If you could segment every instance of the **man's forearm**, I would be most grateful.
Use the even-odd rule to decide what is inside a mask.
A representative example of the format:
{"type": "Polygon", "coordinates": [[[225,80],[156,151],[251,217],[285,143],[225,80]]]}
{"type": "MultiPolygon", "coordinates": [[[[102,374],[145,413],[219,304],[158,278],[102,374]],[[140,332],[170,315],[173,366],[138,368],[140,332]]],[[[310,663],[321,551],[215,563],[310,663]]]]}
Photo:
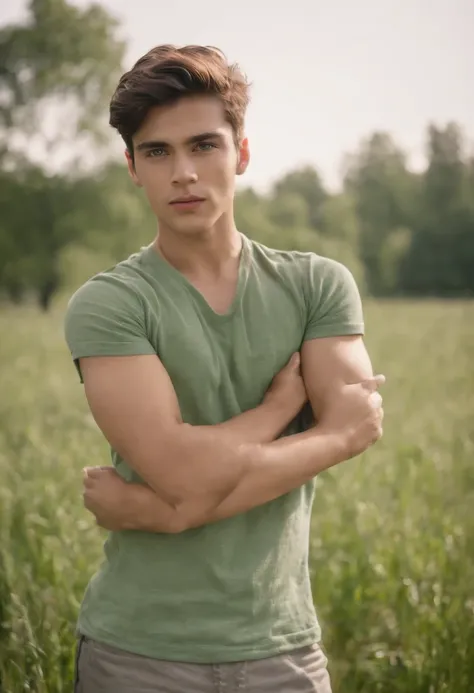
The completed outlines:
{"type": "MultiPolygon", "coordinates": [[[[259,406],[236,416],[220,424],[215,424],[212,428],[235,438],[236,444],[245,443],[269,443],[275,440],[285,429],[294,418],[277,398],[269,397],[259,406]]],[[[129,484],[127,491],[127,502],[123,507],[123,529],[131,529],[156,532],[165,532],[176,531],[183,526],[183,513],[181,508],[179,512],[147,486],[140,484],[129,484]]],[[[199,510],[200,500],[195,505],[195,510],[199,510]]],[[[185,511],[189,512],[190,508],[184,507],[185,511]]]]}
{"type": "Polygon", "coordinates": [[[303,382],[293,363],[280,382],[273,382],[266,394],[264,403],[252,416],[244,414],[245,419],[222,425],[192,425],[182,420],[178,399],[171,380],[158,358],[138,357],[95,357],[82,359],[81,366],[87,400],[96,423],[117,455],[164,501],[174,508],[191,498],[207,505],[209,509],[215,507],[235,489],[255,455],[259,455],[261,442],[277,435],[296,414],[305,394],[303,382]],[[285,403],[281,418],[273,419],[275,397],[285,403]],[[264,430],[258,430],[263,420],[264,430]]]}
{"type": "Polygon", "coordinates": [[[349,458],[348,446],[343,436],[332,432],[327,433],[315,427],[308,431],[281,439],[267,446],[261,459],[255,461],[233,491],[214,509],[205,518],[200,517],[198,507],[193,516],[193,508],[183,505],[182,511],[185,517],[185,526],[194,527],[206,523],[224,519],[242,513],[271,501],[307,483],[320,473],[349,458]]]}
{"type": "Polygon", "coordinates": [[[178,422],[160,431],[160,464],[153,464],[149,452],[157,447],[139,437],[135,447],[130,448],[130,458],[135,457],[133,466],[151,488],[136,489],[135,507],[143,511],[137,527],[150,531],[179,531],[235,515],[270,501],[302,485],[320,472],[366,449],[379,435],[380,422],[369,407],[375,382],[368,388],[366,380],[371,378],[372,368],[359,338],[310,339],[303,347],[303,373],[312,406],[320,419],[331,422],[332,434],[319,425],[310,431],[270,443],[248,441],[232,434],[222,426],[192,426],[178,422]],[[153,491],[162,499],[168,506],[155,501],[153,491]],[[350,383],[338,392],[340,383],[350,383]],[[329,414],[322,418],[323,409],[329,414]],[[357,419],[358,411],[363,418],[357,419]]]}
{"type": "Polygon", "coordinates": [[[269,443],[275,440],[286,428],[295,416],[289,412],[288,407],[284,407],[277,398],[267,398],[262,404],[255,408],[242,413],[222,423],[212,426],[213,429],[235,436],[236,443],[269,443]]]}
{"type": "Polygon", "coordinates": [[[290,415],[271,400],[221,425],[192,425],[185,423],[175,423],[160,434],[159,462],[150,466],[145,457],[150,457],[150,447],[145,448],[142,441],[137,441],[136,449],[129,456],[121,455],[164,503],[176,508],[184,503],[202,508],[213,509],[235,489],[250,466],[263,455],[262,446],[275,439],[286,427],[296,413],[290,415]],[[141,473],[140,456],[147,465],[146,473],[141,473]]]}
{"type": "Polygon", "coordinates": [[[144,486],[130,485],[124,529],[133,529],[152,532],[178,532],[189,528],[196,527],[239,514],[266,503],[306,483],[320,472],[346,459],[348,453],[342,436],[331,433],[325,433],[316,429],[288,437],[260,447],[260,454],[255,456],[239,483],[216,507],[211,507],[200,498],[192,498],[185,500],[173,509],[163,501],[150,489],[144,486]]]}

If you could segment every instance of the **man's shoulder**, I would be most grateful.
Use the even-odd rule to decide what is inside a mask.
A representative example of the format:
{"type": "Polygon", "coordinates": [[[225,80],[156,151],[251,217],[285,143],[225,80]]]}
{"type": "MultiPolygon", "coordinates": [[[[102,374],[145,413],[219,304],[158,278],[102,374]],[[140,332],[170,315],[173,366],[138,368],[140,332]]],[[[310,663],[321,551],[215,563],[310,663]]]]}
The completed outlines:
{"type": "Polygon", "coordinates": [[[286,268],[291,271],[307,276],[310,274],[325,277],[332,275],[344,274],[349,271],[347,267],[337,260],[320,254],[312,250],[303,250],[287,249],[272,247],[252,239],[247,239],[252,251],[252,257],[258,263],[259,260],[264,262],[271,263],[280,268],[286,268]]]}
{"type": "Polygon", "coordinates": [[[315,255],[314,252],[280,248],[268,245],[254,239],[246,238],[251,250],[252,258],[256,261],[264,261],[272,263],[276,265],[292,267],[301,267],[310,262],[311,257],[315,255]]]}
{"type": "MultiPolygon", "coordinates": [[[[251,240],[252,256],[256,265],[256,271],[269,274],[278,278],[279,283],[292,289],[292,294],[299,301],[303,301],[307,311],[311,314],[315,309],[326,310],[330,313],[338,312],[343,305],[350,305],[359,316],[361,309],[361,296],[356,280],[350,268],[340,261],[317,253],[313,251],[289,250],[268,247],[261,243],[251,240]]],[[[356,322],[361,324],[362,320],[358,318],[356,322]]]]}
{"type": "Polygon", "coordinates": [[[77,305],[85,303],[100,305],[104,304],[113,308],[115,303],[135,305],[140,302],[140,298],[146,291],[148,282],[141,266],[141,250],[88,278],[82,285],[77,288],[68,301],[68,313],[77,305]]]}
{"type": "Polygon", "coordinates": [[[78,359],[94,356],[124,356],[156,353],[149,339],[151,315],[146,302],[142,285],[146,285],[146,280],[134,267],[134,259],[129,258],[93,276],[77,289],[70,299],[64,317],[64,335],[82,380],[78,359]]]}

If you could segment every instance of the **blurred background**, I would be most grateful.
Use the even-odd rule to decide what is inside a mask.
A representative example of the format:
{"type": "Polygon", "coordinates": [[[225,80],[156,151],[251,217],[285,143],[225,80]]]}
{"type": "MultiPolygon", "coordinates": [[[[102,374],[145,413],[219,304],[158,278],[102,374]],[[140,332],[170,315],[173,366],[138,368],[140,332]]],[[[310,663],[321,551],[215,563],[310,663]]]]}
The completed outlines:
{"type": "Polygon", "coordinates": [[[0,102],[0,288],[3,296],[15,301],[35,297],[45,309],[61,288],[85,278],[108,261],[119,260],[153,237],[155,227],[142,195],[129,184],[123,160],[121,139],[107,126],[108,101],[121,73],[152,46],[163,42],[216,44],[241,65],[253,84],[247,129],[252,149],[251,168],[238,184],[237,217],[240,230],[268,244],[291,248],[306,248],[336,257],[350,266],[362,287],[373,296],[466,296],[474,293],[474,89],[468,87],[474,64],[474,7],[470,0],[367,1],[355,4],[342,0],[327,3],[304,0],[281,4],[243,0],[228,7],[214,0],[178,3],[114,0],[102,3],[10,0],[1,7],[0,102]],[[79,276],[71,275],[71,262],[79,276]]]}
{"type": "Polygon", "coordinates": [[[336,693],[468,693],[474,690],[474,521],[471,508],[474,497],[474,302],[474,5],[471,0],[350,0],[276,2],[241,0],[235,3],[147,0],[110,0],[92,4],[84,0],[8,0],[0,5],[0,393],[0,470],[5,484],[0,488],[0,692],[59,693],[70,689],[74,622],[84,587],[101,557],[102,536],[81,507],[81,466],[107,463],[107,451],[88,412],[63,340],[62,321],[68,297],[89,277],[152,241],[156,225],[142,194],[127,178],[121,139],[108,127],[108,104],[120,75],[151,47],[161,43],[216,45],[241,66],[253,84],[247,127],[253,158],[248,172],[239,182],[235,214],[240,231],[272,247],[313,251],[340,260],[353,271],[365,299],[368,343],[376,369],[386,374],[386,435],[374,451],[321,476],[315,510],[311,557],[314,596],[323,624],[336,693]]]}

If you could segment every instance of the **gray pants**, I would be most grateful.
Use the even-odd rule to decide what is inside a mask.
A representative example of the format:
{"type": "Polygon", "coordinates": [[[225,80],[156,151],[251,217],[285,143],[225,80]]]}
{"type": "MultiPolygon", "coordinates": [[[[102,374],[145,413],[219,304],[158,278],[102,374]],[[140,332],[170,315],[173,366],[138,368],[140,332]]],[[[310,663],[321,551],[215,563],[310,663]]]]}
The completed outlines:
{"type": "Polygon", "coordinates": [[[81,636],[78,643],[76,658],[76,677],[74,693],[281,693],[331,693],[331,688],[326,658],[320,646],[315,644],[287,653],[263,659],[223,664],[197,664],[157,660],[129,653],[81,636]]]}

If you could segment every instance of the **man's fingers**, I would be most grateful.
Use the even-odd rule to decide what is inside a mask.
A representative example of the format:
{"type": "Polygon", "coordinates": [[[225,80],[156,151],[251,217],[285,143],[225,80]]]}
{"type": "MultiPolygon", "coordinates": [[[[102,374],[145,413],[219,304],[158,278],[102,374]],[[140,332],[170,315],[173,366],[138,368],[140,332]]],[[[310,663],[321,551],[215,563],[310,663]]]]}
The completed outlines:
{"type": "Polygon", "coordinates": [[[113,468],[109,466],[98,466],[94,467],[87,467],[83,468],[83,474],[85,478],[97,478],[110,471],[113,471],[113,468]]]}
{"type": "Polygon", "coordinates": [[[83,469],[83,474],[85,479],[89,478],[93,478],[99,476],[100,472],[100,467],[86,467],[84,468],[83,469]]]}
{"type": "Polygon", "coordinates": [[[364,380],[361,384],[364,388],[370,392],[374,392],[382,385],[386,382],[385,375],[380,374],[364,380]]]}
{"type": "Polygon", "coordinates": [[[296,353],[293,353],[290,359],[287,364],[287,368],[294,369],[299,368],[300,364],[300,356],[299,352],[294,352],[296,353]]]}

